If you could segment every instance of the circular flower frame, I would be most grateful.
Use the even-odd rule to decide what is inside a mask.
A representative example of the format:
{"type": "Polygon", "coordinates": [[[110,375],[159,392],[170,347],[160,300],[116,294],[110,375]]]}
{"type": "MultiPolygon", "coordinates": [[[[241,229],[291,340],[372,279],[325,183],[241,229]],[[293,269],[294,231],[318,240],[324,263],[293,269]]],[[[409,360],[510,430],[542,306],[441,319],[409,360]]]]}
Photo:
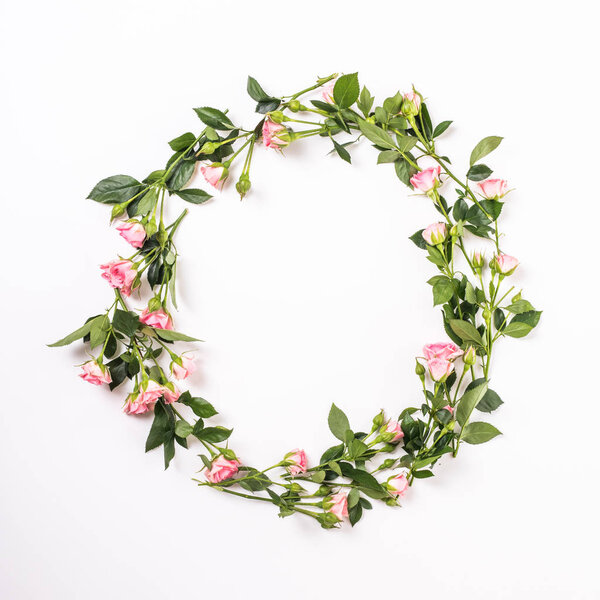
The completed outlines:
{"type": "Polygon", "coordinates": [[[102,276],[114,290],[114,301],[103,313],[89,317],[79,329],[50,346],[63,346],[81,339],[89,348],[91,358],[81,366],[81,378],[95,385],[108,385],[112,391],[127,380],[132,387],[124,402],[124,412],[136,416],[153,410],[154,417],[146,443],[146,451],[163,446],[165,469],[174,457],[176,445],[187,448],[190,437],[201,443],[204,477],[196,483],[229,494],[275,505],[281,518],[298,513],[309,516],[327,529],[339,526],[347,517],[353,527],[376,500],[395,506],[416,480],[433,476],[432,468],[444,455],[456,456],[462,444],[481,444],[501,433],[491,424],[474,418],[475,413],[493,413],[503,402],[488,385],[493,348],[498,339],[524,337],[538,324],[541,314],[507,281],[520,263],[502,250],[498,221],[509,189],[505,180],[490,178],[493,170],[481,161],[501,144],[502,137],[486,136],[473,148],[464,178],[452,173],[450,160],[436,151],[437,139],[450,127],[451,120],[433,125],[424,97],[416,90],[387,97],[379,107],[355,74],[319,78],[315,84],[289,96],[268,95],[256,80],[249,76],[247,90],[262,118],[251,130],[234,124],[226,112],[208,106],[194,109],[204,126],[199,134],[187,132],[168,142],[173,152],[165,167],[140,180],[121,174],[101,180],[88,195],[91,200],[112,206],[111,222],[135,251],[101,265],[102,276]],[[338,443],[324,451],[318,461],[309,462],[303,449],[293,449],[267,469],[251,467],[228,445],[232,429],[206,423],[218,413],[209,401],[180,390],[181,383],[196,369],[193,354],[176,352],[174,343],[199,341],[175,330],[170,310],[177,309],[176,284],[178,254],[174,239],[187,210],[169,225],[163,217],[165,204],[172,195],[199,206],[213,197],[203,189],[188,187],[198,165],[208,184],[220,190],[240,164],[235,187],[242,199],[249,192],[252,157],[257,143],[280,152],[290,144],[317,135],[333,144],[332,152],[351,164],[350,147],[365,137],[378,152],[378,164],[392,164],[399,181],[431,203],[438,214],[438,220],[409,237],[436,271],[427,283],[431,286],[434,306],[440,306],[447,340],[425,345],[414,366],[423,393],[421,406],[404,408],[395,419],[380,411],[364,431],[354,430],[343,410],[332,404],[328,418],[329,427],[338,443]],[[147,304],[140,310],[132,310],[130,299],[134,291],[139,298],[146,287],[147,304]],[[487,259],[482,250],[466,248],[475,239],[492,247],[487,259]],[[441,193],[451,182],[455,187],[452,204],[441,193]]]}

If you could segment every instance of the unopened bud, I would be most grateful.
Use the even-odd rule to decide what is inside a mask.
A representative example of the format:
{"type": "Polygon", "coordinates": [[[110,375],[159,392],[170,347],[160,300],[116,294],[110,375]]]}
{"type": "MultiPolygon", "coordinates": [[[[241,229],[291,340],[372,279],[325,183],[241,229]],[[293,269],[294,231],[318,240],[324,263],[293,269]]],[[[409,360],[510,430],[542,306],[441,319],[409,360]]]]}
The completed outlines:
{"type": "Polygon", "coordinates": [[[214,153],[217,149],[220,146],[216,143],[212,142],[206,142],[202,147],[200,150],[200,154],[210,155],[214,153]]]}
{"type": "Polygon", "coordinates": [[[236,189],[242,199],[246,195],[251,187],[251,183],[249,178],[247,174],[242,174],[236,184],[236,189]]]}
{"type": "Polygon", "coordinates": [[[491,316],[491,311],[490,313],[489,309],[485,308],[482,313],[482,316],[483,318],[486,322],[490,320],[491,316]]]}
{"type": "Polygon", "coordinates": [[[270,120],[276,123],[280,124],[286,119],[284,114],[280,111],[274,111],[269,113],[270,120]]]}
{"type": "Polygon", "coordinates": [[[158,229],[155,219],[152,219],[152,220],[146,223],[144,227],[147,237],[150,237],[156,233],[158,229]]]}
{"type": "Polygon", "coordinates": [[[148,305],[148,311],[151,312],[157,311],[161,309],[162,307],[162,303],[160,297],[156,296],[155,296],[149,300],[148,305]]]}
{"type": "Polygon", "coordinates": [[[463,360],[465,364],[465,365],[470,366],[474,365],[476,361],[477,357],[475,349],[473,346],[470,346],[465,352],[463,355],[463,360]]]}
{"type": "Polygon", "coordinates": [[[383,411],[380,411],[373,419],[373,428],[374,430],[380,428],[383,424],[385,419],[383,411]]]}
{"type": "Polygon", "coordinates": [[[116,204],[113,208],[111,214],[111,220],[118,218],[120,216],[125,213],[126,209],[126,204],[116,204]]]}
{"type": "Polygon", "coordinates": [[[415,370],[416,375],[420,377],[419,378],[423,379],[425,374],[425,368],[417,359],[416,363],[415,370]]]}
{"type": "Polygon", "coordinates": [[[289,109],[293,112],[297,112],[301,109],[301,105],[299,101],[297,100],[291,100],[288,104],[289,109]]]}
{"type": "Polygon", "coordinates": [[[484,255],[480,252],[477,251],[473,253],[472,261],[475,268],[478,269],[482,268],[484,264],[484,255]]]}

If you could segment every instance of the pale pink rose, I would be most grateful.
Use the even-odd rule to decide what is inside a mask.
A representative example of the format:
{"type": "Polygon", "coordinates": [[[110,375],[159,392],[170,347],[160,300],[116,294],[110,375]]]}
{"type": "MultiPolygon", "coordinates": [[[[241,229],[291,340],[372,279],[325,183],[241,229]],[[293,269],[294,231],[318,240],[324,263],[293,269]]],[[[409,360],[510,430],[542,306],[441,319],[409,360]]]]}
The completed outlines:
{"type": "Polygon", "coordinates": [[[163,397],[166,404],[171,404],[177,401],[181,393],[179,389],[172,383],[169,384],[162,387],[163,397]]]}
{"type": "Polygon", "coordinates": [[[119,260],[100,265],[100,268],[103,270],[102,277],[109,282],[111,287],[120,289],[121,293],[125,296],[129,296],[131,293],[131,287],[137,275],[137,272],[133,266],[132,262],[128,260],[119,260]]]}
{"type": "Polygon", "coordinates": [[[391,444],[397,442],[405,436],[402,430],[399,422],[393,420],[389,420],[385,427],[385,433],[395,433],[394,437],[390,440],[391,444]]]}
{"type": "Polygon", "coordinates": [[[451,374],[454,369],[454,364],[448,360],[441,358],[434,358],[427,361],[427,365],[431,376],[434,381],[439,382],[445,381],[447,377],[451,374]]]}
{"type": "Polygon", "coordinates": [[[285,455],[284,459],[287,463],[286,468],[289,473],[294,476],[306,472],[307,468],[307,458],[304,450],[300,449],[295,449],[285,455]]]}
{"type": "Polygon", "coordinates": [[[404,99],[410,102],[414,105],[417,114],[418,114],[421,104],[421,98],[419,94],[414,91],[413,91],[406,93],[403,95],[404,99]]]}
{"type": "Polygon", "coordinates": [[[265,146],[277,149],[285,148],[289,143],[289,136],[287,128],[281,124],[276,123],[267,117],[264,122],[262,132],[263,139],[265,146]]]}
{"type": "Polygon", "coordinates": [[[162,309],[150,312],[145,308],[139,318],[140,322],[157,329],[166,329],[173,330],[173,325],[172,320],[169,314],[162,309]]]}
{"type": "Polygon", "coordinates": [[[404,496],[409,487],[409,485],[406,473],[402,473],[389,479],[386,486],[390,494],[400,497],[404,496]]]}
{"type": "Polygon", "coordinates": [[[443,243],[446,238],[447,231],[445,223],[439,222],[430,225],[422,232],[422,236],[425,241],[430,245],[437,245],[443,243]]]}
{"type": "Polygon", "coordinates": [[[84,380],[95,385],[100,385],[104,383],[108,384],[112,382],[111,376],[109,370],[105,367],[100,365],[95,361],[89,361],[82,365],[82,372],[78,375],[84,380]]]}
{"type": "Polygon", "coordinates": [[[116,227],[122,237],[135,248],[141,248],[143,245],[146,238],[146,232],[144,227],[139,221],[128,221],[121,224],[116,227]]]}
{"type": "Polygon", "coordinates": [[[335,81],[331,81],[322,88],[322,97],[325,102],[332,104],[334,103],[333,92],[335,84],[335,81]]]}
{"type": "Polygon", "coordinates": [[[500,179],[488,179],[477,184],[480,191],[481,195],[488,199],[498,199],[503,197],[507,192],[507,181],[500,179]]]}
{"type": "Polygon", "coordinates": [[[218,189],[222,189],[224,183],[227,176],[227,169],[222,165],[217,163],[213,163],[212,165],[207,166],[203,166],[199,169],[209,184],[218,189]]]}
{"type": "Polygon", "coordinates": [[[477,268],[481,268],[484,264],[484,255],[479,251],[475,251],[473,254],[472,263],[473,261],[473,266],[477,268]]]}
{"type": "Polygon", "coordinates": [[[424,193],[428,193],[437,187],[439,183],[439,178],[441,171],[441,166],[435,166],[420,171],[411,177],[410,182],[414,188],[424,193]]]}
{"type": "Polygon", "coordinates": [[[327,510],[336,516],[340,521],[345,517],[348,517],[348,507],[347,496],[344,492],[339,492],[333,495],[332,495],[330,499],[333,505],[327,510]]]}
{"type": "Polygon", "coordinates": [[[196,366],[194,360],[194,355],[192,354],[188,355],[184,353],[180,358],[182,364],[180,365],[174,361],[171,364],[171,371],[176,380],[182,380],[188,377],[196,370],[196,366]]]}
{"type": "Polygon", "coordinates": [[[128,414],[142,414],[149,411],[160,397],[163,396],[164,390],[163,386],[153,380],[148,380],[142,387],[138,393],[133,393],[128,396],[123,410],[128,414]]]}
{"type": "Polygon", "coordinates": [[[446,410],[452,415],[454,414],[454,408],[449,405],[447,405],[442,408],[446,410]]]}
{"type": "Polygon", "coordinates": [[[453,360],[461,356],[463,352],[458,346],[451,342],[447,342],[443,343],[435,343],[429,344],[423,347],[423,355],[425,359],[429,360],[437,358],[448,360],[453,360]]]}
{"type": "Polygon", "coordinates": [[[497,271],[503,275],[508,275],[512,274],[519,265],[519,261],[514,257],[504,254],[498,254],[494,259],[494,265],[497,271]]]}
{"type": "Polygon", "coordinates": [[[238,472],[238,468],[241,464],[236,460],[228,460],[222,455],[220,455],[212,462],[210,470],[207,470],[205,474],[207,480],[212,483],[215,484],[219,483],[232,477],[238,472]]]}

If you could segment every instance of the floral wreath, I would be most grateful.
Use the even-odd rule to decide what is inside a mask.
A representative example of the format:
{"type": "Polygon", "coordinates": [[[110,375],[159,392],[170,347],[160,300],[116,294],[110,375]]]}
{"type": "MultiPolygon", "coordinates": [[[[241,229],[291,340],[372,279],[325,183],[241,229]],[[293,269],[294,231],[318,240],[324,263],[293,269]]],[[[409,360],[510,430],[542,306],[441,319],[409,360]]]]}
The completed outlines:
{"type": "Polygon", "coordinates": [[[187,448],[190,437],[202,444],[204,479],[195,482],[222,492],[275,505],[281,518],[298,513],[314,518],[323,528],[335,528],[347,518],[354,526],[376,499],[394,507],[416,480],[433,476],[432,467],[444,455],[456,456],[462,443],[483,444],[501,433],[490,423],[472,419],[474,411],[492,413],[503,401],[488,385],[493,346],[502,337],[524,338],[538,323],[541,313],[505,280],[518,268],[519,260],[502,252],[498,222],[509,187],[504,179],[491,179],[492,169],[480,161],[500,145],[502,137],[487,136],[474,147],[464,180],[452,172],[450,158],[437,154],[436,141],[453,122],[444,120],[434,127],[424,98],[417,90],[395,94],[373,109],[374,98],[355,73],[318,79],[317,83],[290,96],[275,97],[267,94],[255,79],[249,76],[247,90],[263,118],[250,131],[234,124],[226,112],[210,107],[194,108],[204,127],[198,135],[187,132],[168,142],[174,152],[163,169],[154,171],[141,181],[123,174],[100,180],[87,197],[112,207],[111,222],[118,220],[117,231],[136,251],[101,265],[102,276],[114,290],[114,301],[105,312],[90,317],[79,329],[50,346],[63,346],[81,339],[95,354],[81,366],[81,379],[96,385],[107,384],[112,391],[128,379],[133,387],[124,402],[124,412],[132,416],[154,411],[154,417],[146,443],[146,451],[163,446],[165,469],[174,457],[176,445],[187,448]],[[305,137],[326,137],[339,157],[351,164],[349,148],[364,136],[378,152],[378,163],[391,163],[400,182],[430,200],[441,219],[409,237],[438,272],[426,282],[432,287],[433,306],[441,306],[443,325],[449,341],[427,344],[416,358],[415,372],[423,392],[421,406],[404,408],[396,420],[379,411],[367,431],[354,431],[345,413],[333,403],[328,418],[329,428],[339,443],[325,450],[318,461],[309,464],[304,449],[293,449],[269,469],[249,467],[228,444],[232,429],[205,422],[218,413],[209,401],[180,390],[173,380],[183,381],[195,370],[194,354],[174,352],[174,343],[199,341],[174,329],[170,308],[177,309],[176,284],[178,253],[173,239],[188,210],[168,225],[162,216],[165,203],[172,194],[192,204],[202,204],[213,197],[202,189],[187,187],[197,167],[211,186],[221,190],[235,164],[242,164],[235,187],[242,199],[249,192],[252,157],[257,143],[278,151],[305,137]],[[140,291],[145,278],[152,296],[140,313],[128,304],[133,291],[140,291]],[[493,248],[491,257],[466,250],[469,237],[487,241],[493,248]],[[451,205],[441,193],[445,183],[455,184],[456,201],[451,205]],[[299,98],[318,90],[321,96],[304,105],[299,98]],[[335,137],[359,134],[341,143],[335,137]]]}

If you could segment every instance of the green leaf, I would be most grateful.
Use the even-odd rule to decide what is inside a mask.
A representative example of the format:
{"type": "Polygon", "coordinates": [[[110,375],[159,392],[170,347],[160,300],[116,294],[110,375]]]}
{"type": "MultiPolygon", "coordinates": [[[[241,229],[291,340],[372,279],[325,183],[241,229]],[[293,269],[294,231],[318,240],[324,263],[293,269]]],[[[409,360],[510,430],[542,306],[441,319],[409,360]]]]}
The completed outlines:
{"type": "Polygon", "coordinates": [[[373,96],[370,93],[366,86],[363,86],[359,99],[356,105],[366,118],[368,116],[371,110],[374,100],[373,96]]]}
{"type": "Polygon", "coordinates": [[[175,194],[184,200],[193,204],[201,204],[211,199],[213,196],[209,194],[205,191],[200,189],[187,188],[189,189],[175,191],[175,194]]]}
{"type": "Polygon", "coordinates": [[[465,300],[471,304],[475,304],[477,303],[477,299],[475,291],[470,281],[467,281],[465,287],[465,300]]]}
{"type": "Polygon", "coordinates": [[[457,404],[456,414],[456,418],[460,425],[464,427],[470,416],[473,410],[482,399],[488,388],[488,385],[486,381],[466,391],[457,404]]]}
{"type": "Polygon", "coordinates": [[[378,146],[389,149],[397,149],[391,137],[379,127],[362,119],[358,119],[358,124],[361,131],[369,140],[378,146]]]}
{"type": "Polygon", "coordinates": [[[433,477],[434,475],[432,471],[428,470],[421,470],[417,471],[413,471],[413,474],[415,478],[420,478],[418,479],[433,477]]]}
{"type": "Polygon", "coordinates": [[[474,164],[497,148],[500,144],[503,138],[498,136],[489,136],[484,138],[476,145],[471,154],[470,159],[470,166],[474,165],[474,164]]]}
{"type": "Polygon", "coordinates": [[[338,408],[335,404],[332,404],[328,418],[328,423],[330,430],[337,439],[344,441],[346,431],[351,429],[350,427],[348,419],[344,412],[338,408]]]}
{"type": "Polygon", "coordinates": [[[125,380],[128,374],[129,367],[128,363],[124,361],[120,356],[106,364],[108,368],[111,376],[112,381],[109,385],[109,389],[112,391],[125,380]]]}
{"type": "Polygon", "coordinates": [[[353,528],[357,522],[362,518],[363,510],[362,505],[359,503],[349,509],[348,513],[349,521],[353,528]]]}
{"type": "Polygon", "coordinates": [[[341,145],[336,141],[332,139],[334,146],[335,149],[337,153],[342,159],[351,164],[351,157],[348,151],[341,145]]]}
{"type": "Polygon", "coordinates": [[[410,182],[410,178],[418,171],[411,165],[405,160],[399,160],[394,163],[394,165],[397,177],[407,186],[412,189],[412,185],[410,182]]]}
{"type": "Polygon", "coordinates": [[[451,121],[444,121],[438,124],[435,128],[433,132],[432,138],[435,138],[439,136],[446,131],[453,121],[449,120],[451,121]]]}
{"type": "Polygon", "coordinates": [[[453,297],[455,290],[453,281],[444,277],[439,279],[434,283],[433,288],[433,294],[434,306],[446,303],[448,301],[453,297]]]}
{"type": "Polygon", "coordinates": [[[236,128],[231,121],[226,115],[226,114],[219,110],[211,107],[202,107],[194,109],[199,118],[207,125],[217,130],[228,130],[236,128]]]}
{"type": "Polygon", "coordinates": [[[385,164],[392,163],[398,160],[402,160],[402,154],[396,150],[384,150],[379,153],[377,161],[377,164],[385,164]]]}
{"type": "Polygon", "coordinates": [[[410,136],[401,136],[397,135],[396,138],[397,143],[397,147],[399,151],[405,153],[410,151],[416,144],[418,140],[414,137],[410,136]]]}
{"type": "Polygon", "coordinates": [[[173,151],[177,152],[185,150],[194,144],[196,140],[196,136],[191,132],[187,132],[179,136],[168,142],[170,147],[173,151]]]}
{"type": "Polygon", "coordinates": [[[104,179],[97,183],[87,198],[101,203],[112,204],[126,202],[132,198],[141,191],[142,185],[135,178],[125,175],[116,175],[104,179]]]}
{"type": "Polygon", "coordinates": [[[140,323],[137,315],[133,312],[116,309],[113,318],[113,327],[118,331],[125,334],[126,336],[131,338],[137,330],[140,323]]]}
{"type": "Polygon", "coordinates": [[[158,197],[158,188],[150,188],[139,200],[133,211],[133,215],[144,215],[152,211],[157,203],[158,197]]]}
{"type": "Polygon", "coordinates": [[[534,311],[534,307],[527,300],[521,299],[510,303],[512,304],[505,308],[510,312],[514,314],[520,314],[531,311],[534,311]]]}
{"type": "Polygon", "coordinates": [[[408,238],[416,245],[416,246],[423,250],[427,248],[427,244],[424,239],[422,235],[424,229],[421,229],[416,232],[408,238]]]}
{"type": "Polygon", "coordinates": [[[169,465],[175,454],[174,437],[174,433],[169,433],[171,434],[167,434],[167,439],[165,440],[163,449],[164,451],[164,460],[165,470],[168,469],[169,465]]]}
{"type": "Polygon", "coordinates": [[[479,444],[484,443],[492,439],[498,435],[501,435],[501,432],[491,424],[483,422],[472,422],[466,426],[461,434],[461,439],[470,444],[479,444]]]}
{"type": "Polygon", "coordinates": [[[195,414],[203,418],[210,418],[218,413],[211,403],[200,397],[192,397],[188,390],[179,396],[178,402],[190,407],[195,414]]]}
{"type": "Polygon", "coordinates": [[[513,319],[502,331],[502,335],[507,335],[511,337],[518,338],[524,337],[530,333],[533,328],[529,324],[521,322],[516,321],[513,319]]]}
{"type": "Polygon", "coordinates": [[[337,80],[334,86],[333,95],[335,103],[342,109],[349,108],[358,99],[360,90],[357,72],[340,76],[337,80]]]}
{"type": "Polygon", "coordinates": [[[271,98],[263,89],[254,77],[248,76],[247,83],[247,91],[251,98],[258,102],[270,99],[271,98]]]}
{"type": "Polygon", "coordinates": [[[488,389],[484,396],[476,406],[476,409],[482,412],[490,413],[497,409],[503,402],[499,396],[494,390],[488,389]]]}
{"type": "Polygon", "coordinates": [[[148,437],[146,441],[145,450],[147,452],[163,444],[169,433],[173,432],[172,424],[162,402],[156,402],[154,410],[154,418],[148,437]]]}
{"type": "Polygon", "coordinates": [[[171,191],[177,191],[184,187],[189,181],[194,173],[197,164],[192,160],[184,160],[178,164],[173,173],[170,177],[168,183],[168,189],[171,191]]]}
{"type": "Polygon", "coordinates": [[[93,349],[98,346],[104,344],[110,328],[110,322],[106,314],[93,319],[90,331],[90,348],[93,349]]]}
{"type": "Polygon", "coordinates": [[[172,330],[162,329],[155,329],[155,331],[161,339],[168,341],[186,341],[190,342],[195,341],[202,341],[195,338],[172,330]]]}
{"type": "Polygon", "coordinates": [[[233,430],[225,428],[226,427],[217,426],[215,427],[208,427],[201,430],[197,435],[198,439],[208,442],[213,443],[218,443],[223,441],[229,438],[233,430]]]}
{"type": "Polygon", "coordinates": [[[453,319],[448,321],[452,330],[465,342],[470,342],[475,343],[481,346],[484,346],[483,340],[475,326],[468,322],[458,319],[453,319]]]}
{"type": "Polygon", "coordinates": [[[183,420],[179,420],[176,424],[175,429],[175,434],[180,437],[185,438],[192,434],[193,428],[190,424],[183,420]]]}
{"type": "Polygon", "coordinates": [[[478,164],[470,167],[467,173],[467,178],[472,181],[477,182],[482,181],[486,179],[491,175],[493,171],[486,165],[482,164],[478,164]]]}
{"type": "Polygon", "coordinates": [[[48,344],[48,347],[56,347],[68,345],[75,341],[84,337],[89,334],[91,329],[93,320],[86,321],[86,323],[76,330],[63,338],[51,344],[48,344]]]}

